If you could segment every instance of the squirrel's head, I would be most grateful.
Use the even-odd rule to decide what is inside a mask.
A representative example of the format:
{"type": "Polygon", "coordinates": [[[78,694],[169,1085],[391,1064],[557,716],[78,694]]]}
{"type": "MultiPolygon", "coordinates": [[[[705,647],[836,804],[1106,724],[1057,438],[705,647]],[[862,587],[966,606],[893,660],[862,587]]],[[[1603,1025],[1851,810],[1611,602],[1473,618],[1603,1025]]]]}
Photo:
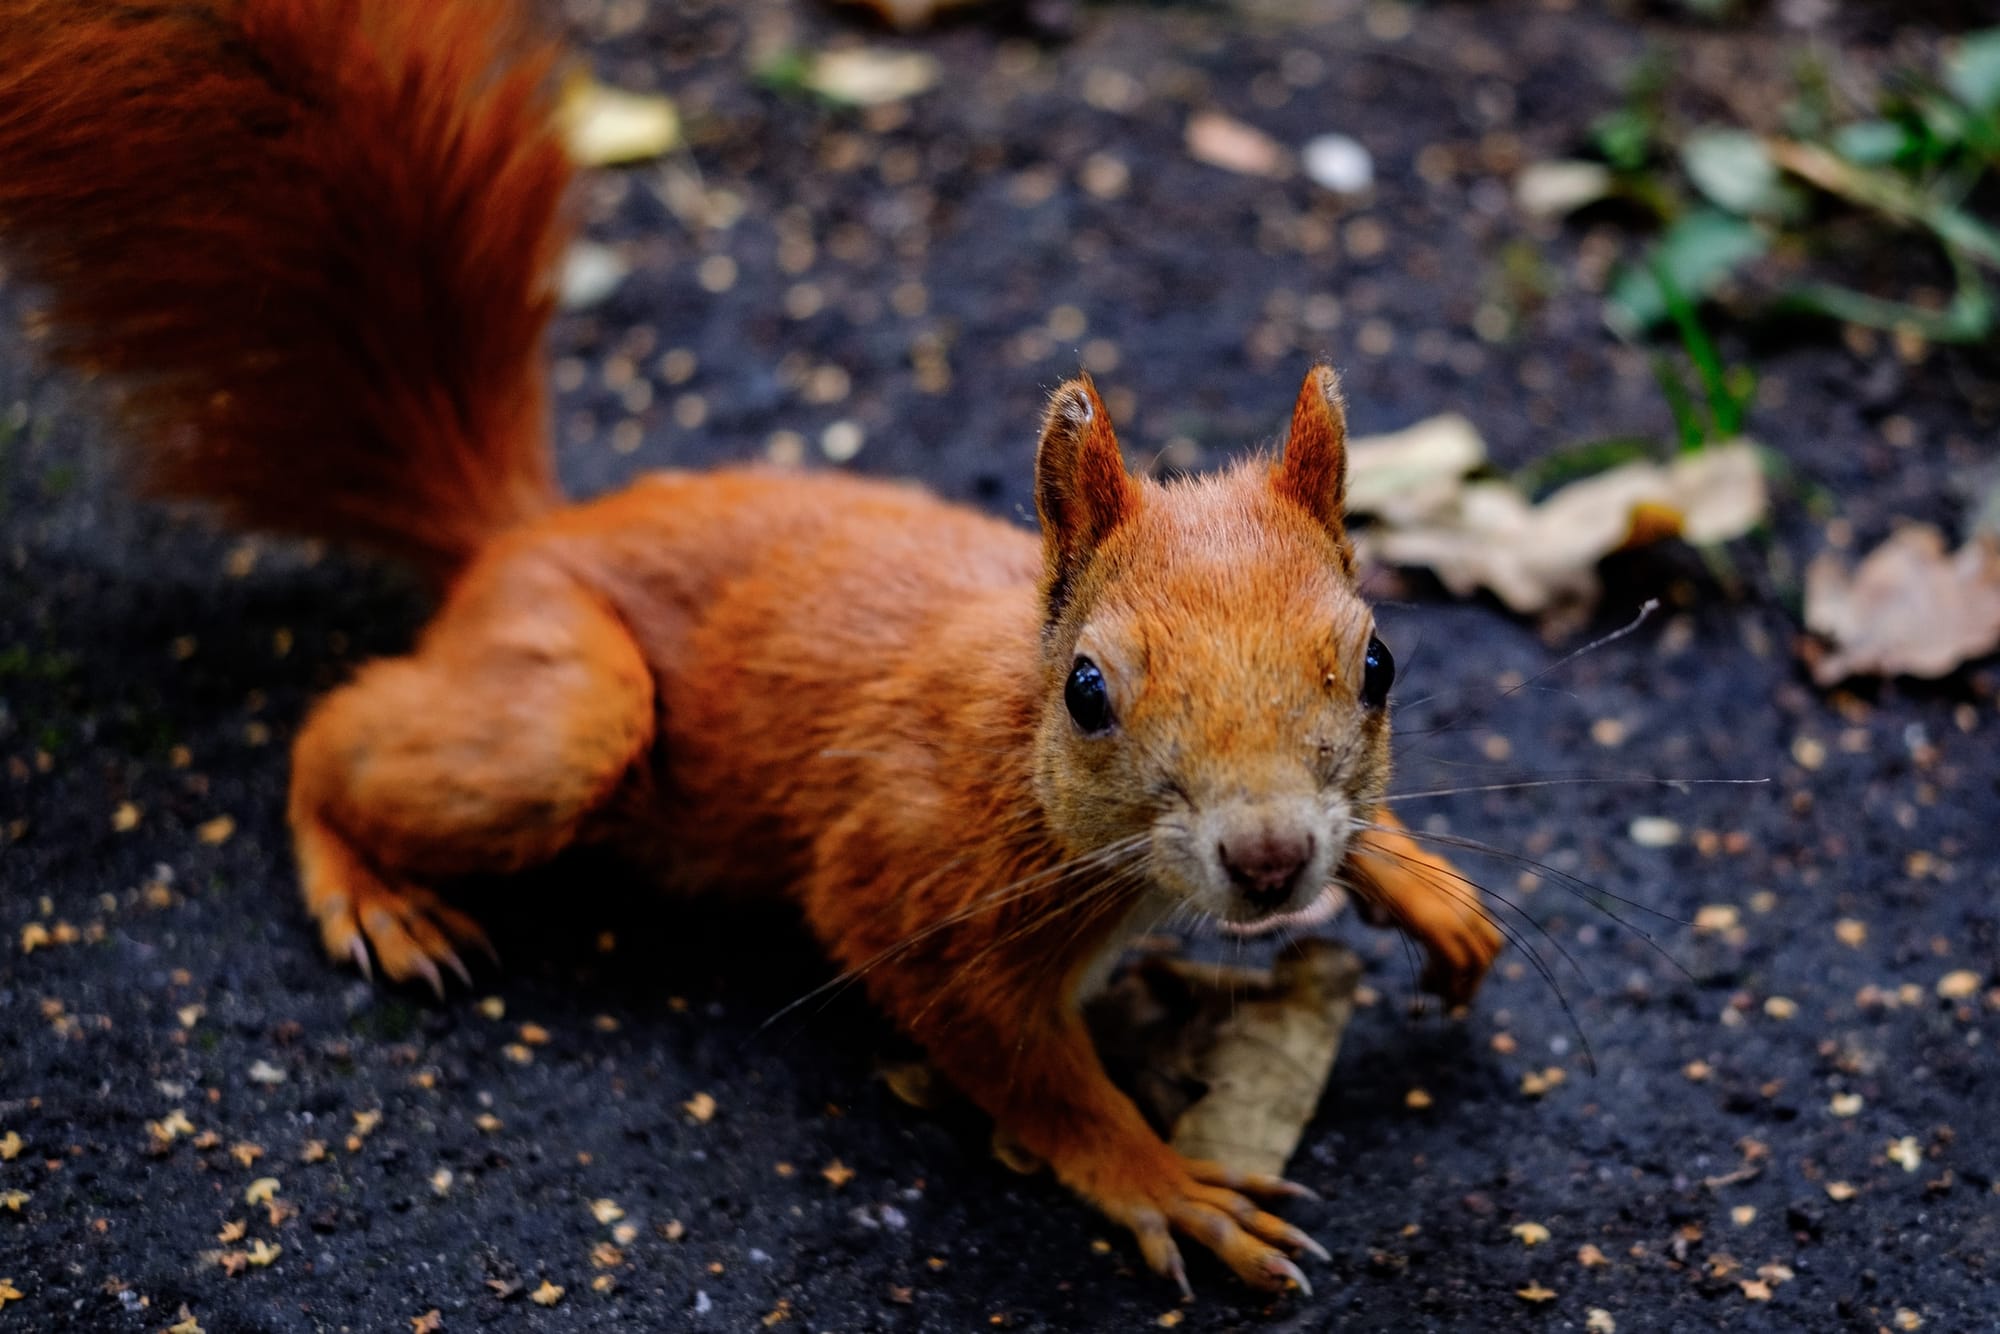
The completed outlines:
{"type": "Polygon", "coordinates": [[[1306,377],[1279,461],[1252,459],[1213,477],[1162,484],[1128,475],[1110,420],[1088,379],[1058,388],[1046,417],[1037,460],[1036,491],[1044,538],[1044,696],[1035,767],[1040,799],[1058,837],[1080,858],[1116,844],[1135,848],[1146,885],[1165,900],[1203,910],[1227,922],[1249,923],[1306,908],[1323,892],[1345,856],[1350,835],[1384,793],[1389,768],[1387,695],[1394,664],[1356,587],[1353,552],[1344,531],[1345,418],[1337,377],[1319,366],[1306,377]]]}

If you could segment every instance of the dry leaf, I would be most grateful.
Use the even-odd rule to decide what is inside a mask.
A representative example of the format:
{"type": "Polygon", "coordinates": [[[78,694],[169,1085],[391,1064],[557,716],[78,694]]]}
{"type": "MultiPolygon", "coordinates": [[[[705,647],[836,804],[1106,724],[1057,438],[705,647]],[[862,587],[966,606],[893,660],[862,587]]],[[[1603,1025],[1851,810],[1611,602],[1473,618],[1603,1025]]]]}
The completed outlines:
{"type": "Polygon", "coordinates": [[[970,7],[984,0],[845,0],[846,3],[863,6],[875,12],[883,21],[900,30],[911,30],[925,26],[946,10],[970,7]]]}
{"type": "Polygon", "coordinates": [[[1126,972],[1092,1008],[1092,1025],[1109,1060],[1137,1067],[1134,1090],[1153,1120],[1172,1127],[1171,1144],[1186,1156],[1218,1160],[1235,1170],[1279,1175],[1316,1107],[1351,1011],[1360,966],[1351,953],[1327,940],[1309,938],[1281,954],[1271,970],[1237,969],[1152,958],[1126,972]]]}
{"type": "Polygon", "coordinates": [[[1185,141],[1188,153],[1198,161],[1240,174],[1260,176],[1279,176],[1286,170],[1287,158],[1285,151],[1276,141],[1250,125],[1218,112],[1202,111],[1191,116],[1186,126],[1185,141]]]}
{"type": "Polygon", "coordinates": [[[560,130],[572,158],[584,166],[610,166],[648,160],[670,151],[681,143],[679,118],[673,103],[664,96],[634,93],[600,84],[586,76],[574,78],[566,82],[557,113],[560,130]]]}
{"type": "Polygon", "coordinates": [[[905,100],[931,89],[941,78],[941,68],[937,60],[926,53],[867,47],[855,47],[817,53],[810,61],[801,81],[806,88],[830,100],[859,107],[875,106],[905,100]]]}
{"type": "Polygon", "coordinates": [[[1545,1287],[1535,1282],[1531,1282],[1526,1286],[1515,1290],[1515,1295],[1525,1301],[1538,1304],[1552,1300],[1558,1295],[1556,1291],[1545,1287]]]}
{"type": "Polygon", "coordinates": [[[1561,217],[1604,198],[1611,192],[1614,182],[1612,171],[1602,163],[1577,160],[1559,160],[1529,164],[1515,177],[1514,198],[1517,207],[1530,217],[1547,218],[1561,217]]]}
{"type": "Polygon", "coordinates": [[[1698,545],[1740,537],[1764,517],[1768,499],[1756,447],[1737,441],[1682,455],[1666,466],[1638,460],[1564,486],[1537,505],[1508,481],[1469,481],[1446,503],[1418,520],[1371,529],[1360,538],[1364,551],[1385,563],[1430,568],[1453,594],[1465,596],[1487,587],[1514,611],[1530,615],[1563,603],[1588,602],[1597,595],[1596,562],[1617,550],[1677,535],[1698,545]]]}
{"type": "Polygon", "coordinates": [[[1464,478],[1484,464],[1488,455],[1482,439],[1470,421],[1455,412],[1424,419],[1398,432],[1352,439],[1348,444],[1347,513],[1378,517],[1392,524],[1409,524],[1449,503],[1464,484],[1464,478]]]}
{"type": "Polygon", "coordinates": [[[552,1307],[561,1301],[565,1291],[564,1287],[554,1284],[545,1278],[538,1287],[529,1294],[529,1299],[536,1304],[545,1307],[552,1307]]]}
{"type": "Polygon", "coordinates": [[[1941,532],[1926,524],[1901,528],[1849,573],[1840,559],[1828,553],[1817,558],[1807,570],[1805,593],[1806,627],[1833,645],[1810,662],[1813,678],[1824,687],[1856,675],[1906,675],[1934,679],[2000,646],[2000,538],[1980,533],[1949,555],[1941,532]]]}

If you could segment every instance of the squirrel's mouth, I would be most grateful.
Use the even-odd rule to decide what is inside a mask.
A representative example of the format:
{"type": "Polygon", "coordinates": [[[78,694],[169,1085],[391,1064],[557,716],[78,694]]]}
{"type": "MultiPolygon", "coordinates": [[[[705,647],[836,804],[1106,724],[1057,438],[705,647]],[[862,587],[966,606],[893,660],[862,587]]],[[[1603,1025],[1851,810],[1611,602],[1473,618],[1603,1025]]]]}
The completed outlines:
{"type": "Polygon", "coordinates": [[[1328,884],[1319,894],[1300,907],[1239,921],[1221,920],[1218,925],[1224,933],[1232,936],[1250,938],[1264,935],[1283,929],[1295,930],[1319,926],[1335,917],[1346,905],[1348,895],[1336,885],[1328,884]]]}

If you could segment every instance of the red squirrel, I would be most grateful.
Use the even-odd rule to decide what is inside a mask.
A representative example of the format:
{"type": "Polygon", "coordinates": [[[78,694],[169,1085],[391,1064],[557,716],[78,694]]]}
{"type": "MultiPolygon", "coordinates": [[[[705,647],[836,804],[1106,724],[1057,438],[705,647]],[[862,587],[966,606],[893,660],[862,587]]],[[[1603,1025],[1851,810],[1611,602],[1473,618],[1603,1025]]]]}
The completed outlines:
{"type": "Polygon", "coordinates": [[[371,663],[311,709],[295,740],[288,812],[304,901],[331,956],[438,987],[482,929],[439,890],[595,843],[627,852],[669,887],[789,896],[826,950],[1010,1138],[1135,1237],[1148,1265],[1188,1290],[1176,1235],[1207,1247],[1257,1287],[1308,1286],[1294,1259],[1321,1247],[1254,1201],[1304,1189],[1177,1155],[1105,1076],[1078,1012],[1130,936],[1182,908],[1248,927],[1308,909],[1336,882],[1425,947],[1429,986],[1456,1004],[1470,998],[1501,944],[1468,883],[1403,834],[1385,809],[1393,661],[1360,594],[1343,516],[1346,426],[1336,377],[1322,366],[1305,378],[1280,455],[1168,485],[1132,475],[1089,380],[1058,387],[1043,420],[1034,483],[1041,538],[902,484],[758,469],[648,474],[618,493],[572,504],[554,485],[545,343],[571,170],[551,104],[561,51],[513,4],[482,0],[0,0],[0,251],[46,300],[42,345],[109,396],[137,472],[156,494],[208,501],[233,522],[386,550],[434,576],[441,602],[411,653],[371,663]]]}

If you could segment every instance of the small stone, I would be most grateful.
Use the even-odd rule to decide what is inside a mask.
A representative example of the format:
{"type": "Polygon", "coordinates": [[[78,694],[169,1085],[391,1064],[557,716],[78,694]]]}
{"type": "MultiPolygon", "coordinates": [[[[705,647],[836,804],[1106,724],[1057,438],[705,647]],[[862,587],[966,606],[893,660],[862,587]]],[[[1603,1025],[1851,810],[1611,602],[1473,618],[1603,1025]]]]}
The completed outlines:
{"type": "Polygon", "coordinates": [[[1301,164],[1307,176],[1323,188],[1340,195],[1355,195],[1368,191],[1374,183],[1374,166],[1371,154],[1360,142],[1344,134],[1326,133],[1310,139],[1301,149],[1301,164]]]}
{"type": "Polygon", "coordinates": [[[1635,818],[1628,827],[1628,835],[1632,841],[1642,847],[1661,848],[1678,844],[1682,838],[1682,828],[1677,822],[1663,817],[1646,816],[1635,818]]]}

